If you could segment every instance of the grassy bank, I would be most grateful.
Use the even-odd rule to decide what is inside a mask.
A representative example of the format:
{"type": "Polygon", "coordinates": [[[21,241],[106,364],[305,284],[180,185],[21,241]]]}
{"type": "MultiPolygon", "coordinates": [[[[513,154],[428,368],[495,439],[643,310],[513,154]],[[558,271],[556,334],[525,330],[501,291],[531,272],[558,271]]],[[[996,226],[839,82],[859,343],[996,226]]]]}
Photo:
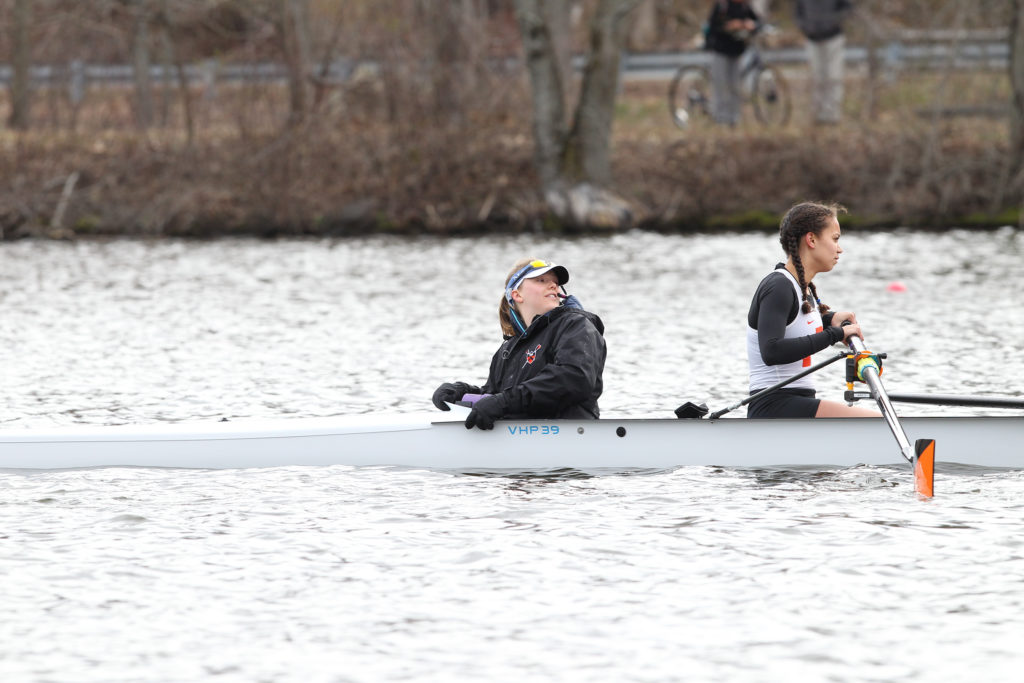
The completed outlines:
{"type": "MultiPolygon", "coordinates": [[[[249,106],[223,107],[220,117],[202,120],[190,140],[179,125],[145,132],[82,122],[75,131],[43,130],[0,136],[0,168],[9,182],[0,195],[0,233],[3,239],[126,235],[210,237],[237,235],[459,234],[525,230],[587,230],[586,226],[566,226],[548,215],[536,196],[527,98],[510,97],[498,106],[449,119],[384,116],[371,94],[363,103],[350,98],[300,126],[285,129],[271,114],[256,122],[249,106]]],[[[850,209],[849,221],[860,226],[981,227],[1022,223],[1022,180],[1011,172],[1004,118],[925,116],[915,102],[883,103],[879,114],[864,115],[862,93],[852,87],[847,120],[840,127],[811,127],[799,111],[784,128],[768,129],[749,123],[732,130],[708,126],[681,133],[668,120],[661,83],[627,87],[620,99],[615,130],[615,191],[634,205],[635,226],[664,231],[772,228],[788,205],[804,199],[838,200],[850,209]]],[[[914,89],[902,88],[899,97],[914,98],[914,89]]]]}

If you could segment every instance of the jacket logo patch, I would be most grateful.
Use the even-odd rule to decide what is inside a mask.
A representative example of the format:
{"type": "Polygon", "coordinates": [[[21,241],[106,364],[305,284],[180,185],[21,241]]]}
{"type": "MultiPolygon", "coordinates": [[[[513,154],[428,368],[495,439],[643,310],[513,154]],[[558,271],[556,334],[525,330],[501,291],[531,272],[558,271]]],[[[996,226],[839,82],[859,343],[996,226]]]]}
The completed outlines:
{"type": "Polygon", "coordinates": [[[528,364],[533,364],[536,358],[536,353],[541,349],[541,345],[539,343],[535,349],[526,352],[524,367],[528,364]]]}

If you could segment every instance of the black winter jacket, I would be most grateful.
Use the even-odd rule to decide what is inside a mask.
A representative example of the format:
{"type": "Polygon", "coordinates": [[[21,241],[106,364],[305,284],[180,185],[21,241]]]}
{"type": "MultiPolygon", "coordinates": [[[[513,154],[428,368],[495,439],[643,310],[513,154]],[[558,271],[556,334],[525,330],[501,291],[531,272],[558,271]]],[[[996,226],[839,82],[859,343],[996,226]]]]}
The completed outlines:
{"type": "Polygon", "coordinates": [[[606,345],[603,337],[604,325],[597,315],[580,309],[563,306],[535,319],[523,335],[507,339],[493,356],[487,381],[481,393],[503,394],[507,400],[508,411],[504,418],[549,418],[594,419],[599,417],[598,399],[603,390],[602,374],[606,357],[606,345]]]}
{"type": "Polygon", "coordinates": [[[746,49],[749,35],[735,34],[726,30],[725,25],[728,21],[739,19],[750,19],[760,25],[760,18],[746,2],[733,2],[716,0],[708,17],[704,48],[731,57],[739,57],[746,49]]]}
{"type": "Polygon", "coordinates": [[[817,42],[830,39],[842,33],[842,23],[852,10],[851,0],[797,0],[795,10],[796,20],[801,30],[809,40],[817,42]]]}

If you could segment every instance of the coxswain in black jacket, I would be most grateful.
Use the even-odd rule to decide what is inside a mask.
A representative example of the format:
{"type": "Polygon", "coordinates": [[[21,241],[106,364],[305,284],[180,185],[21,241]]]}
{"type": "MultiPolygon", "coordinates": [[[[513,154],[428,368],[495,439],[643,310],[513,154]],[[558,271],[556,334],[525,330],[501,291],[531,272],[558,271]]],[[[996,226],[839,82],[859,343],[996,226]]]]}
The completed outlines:
{"type": "Polygon", "coordinates": [[[481,388],[462,382],[442,384],[435,392],[432,400],[438,409],[447,410],[446,402],[460,401],[466,395],[485,394],[475,402],[466,422],[467,428],[491,429],[496,419],[539,418],[597,419],[599,415],[598,400],[603,390],[602,374],[606,357],[606,345],[603,337],[604,325],[598,316],[582,309],[572,296],[570,305],[563,305],[533,319],[532,323],[520,335],[507,337],[492,359],[487,382],[481,388]]]}
{"type": "Polygon", "coordinates": [[[433,393],[432,402],[439,410],[449,410],[448,404],[458,402],[472,406],[465,422],[466,428],[492,429],[496,420],[529,418],[538,419],[597,419],[599,415],[598,401],[603,389],[602,375],[606,356],[603,323],[597,315],[584,310],[578,300],[564,291],[570,275],[565,267],[537,259],[519,261],[506,279],[504,295],[498,308],[504,342],[492,358],[487,381],[481,388],[463,382],[443,383],[433,393]]]}
{"type": "Polygon", "coordinates": [[[595,419],[599,417],[598,399],[603,390],[602,374],[606,357],[606,345],[603,337],[604,325],[597,315],[578,308],[562,306],[536,318],[523,334],[506,339],[492,358],[488,379],[481,392],[503,396],[506,404],[505,417],[595,419]]]}

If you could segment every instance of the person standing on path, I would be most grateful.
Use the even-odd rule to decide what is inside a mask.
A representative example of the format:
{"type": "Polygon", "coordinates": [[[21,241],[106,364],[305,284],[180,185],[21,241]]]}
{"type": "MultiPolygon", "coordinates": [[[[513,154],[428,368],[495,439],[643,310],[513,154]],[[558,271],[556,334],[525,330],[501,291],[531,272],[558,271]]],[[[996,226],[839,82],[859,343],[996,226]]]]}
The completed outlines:
{"type": "Polygon", "coordinates": [[[712,117],[718,124],[735,125],[739,123],[741,107],[740,58],[747,48],[751,36],[760,27],[761,21],[747,0],[714,0],[705,30],[705,48],[711,52],[712,117]]]}
{"type": "Polygon", "coordinates": [[[842,28],[843,22],[853,9],[851,0],[796,0],[795,11],[797,24],[808,41],[808,57],[811,79],[813,117],[816,124],[835,124],[840,122],[842,105],[845,38],[842,28]]]}

